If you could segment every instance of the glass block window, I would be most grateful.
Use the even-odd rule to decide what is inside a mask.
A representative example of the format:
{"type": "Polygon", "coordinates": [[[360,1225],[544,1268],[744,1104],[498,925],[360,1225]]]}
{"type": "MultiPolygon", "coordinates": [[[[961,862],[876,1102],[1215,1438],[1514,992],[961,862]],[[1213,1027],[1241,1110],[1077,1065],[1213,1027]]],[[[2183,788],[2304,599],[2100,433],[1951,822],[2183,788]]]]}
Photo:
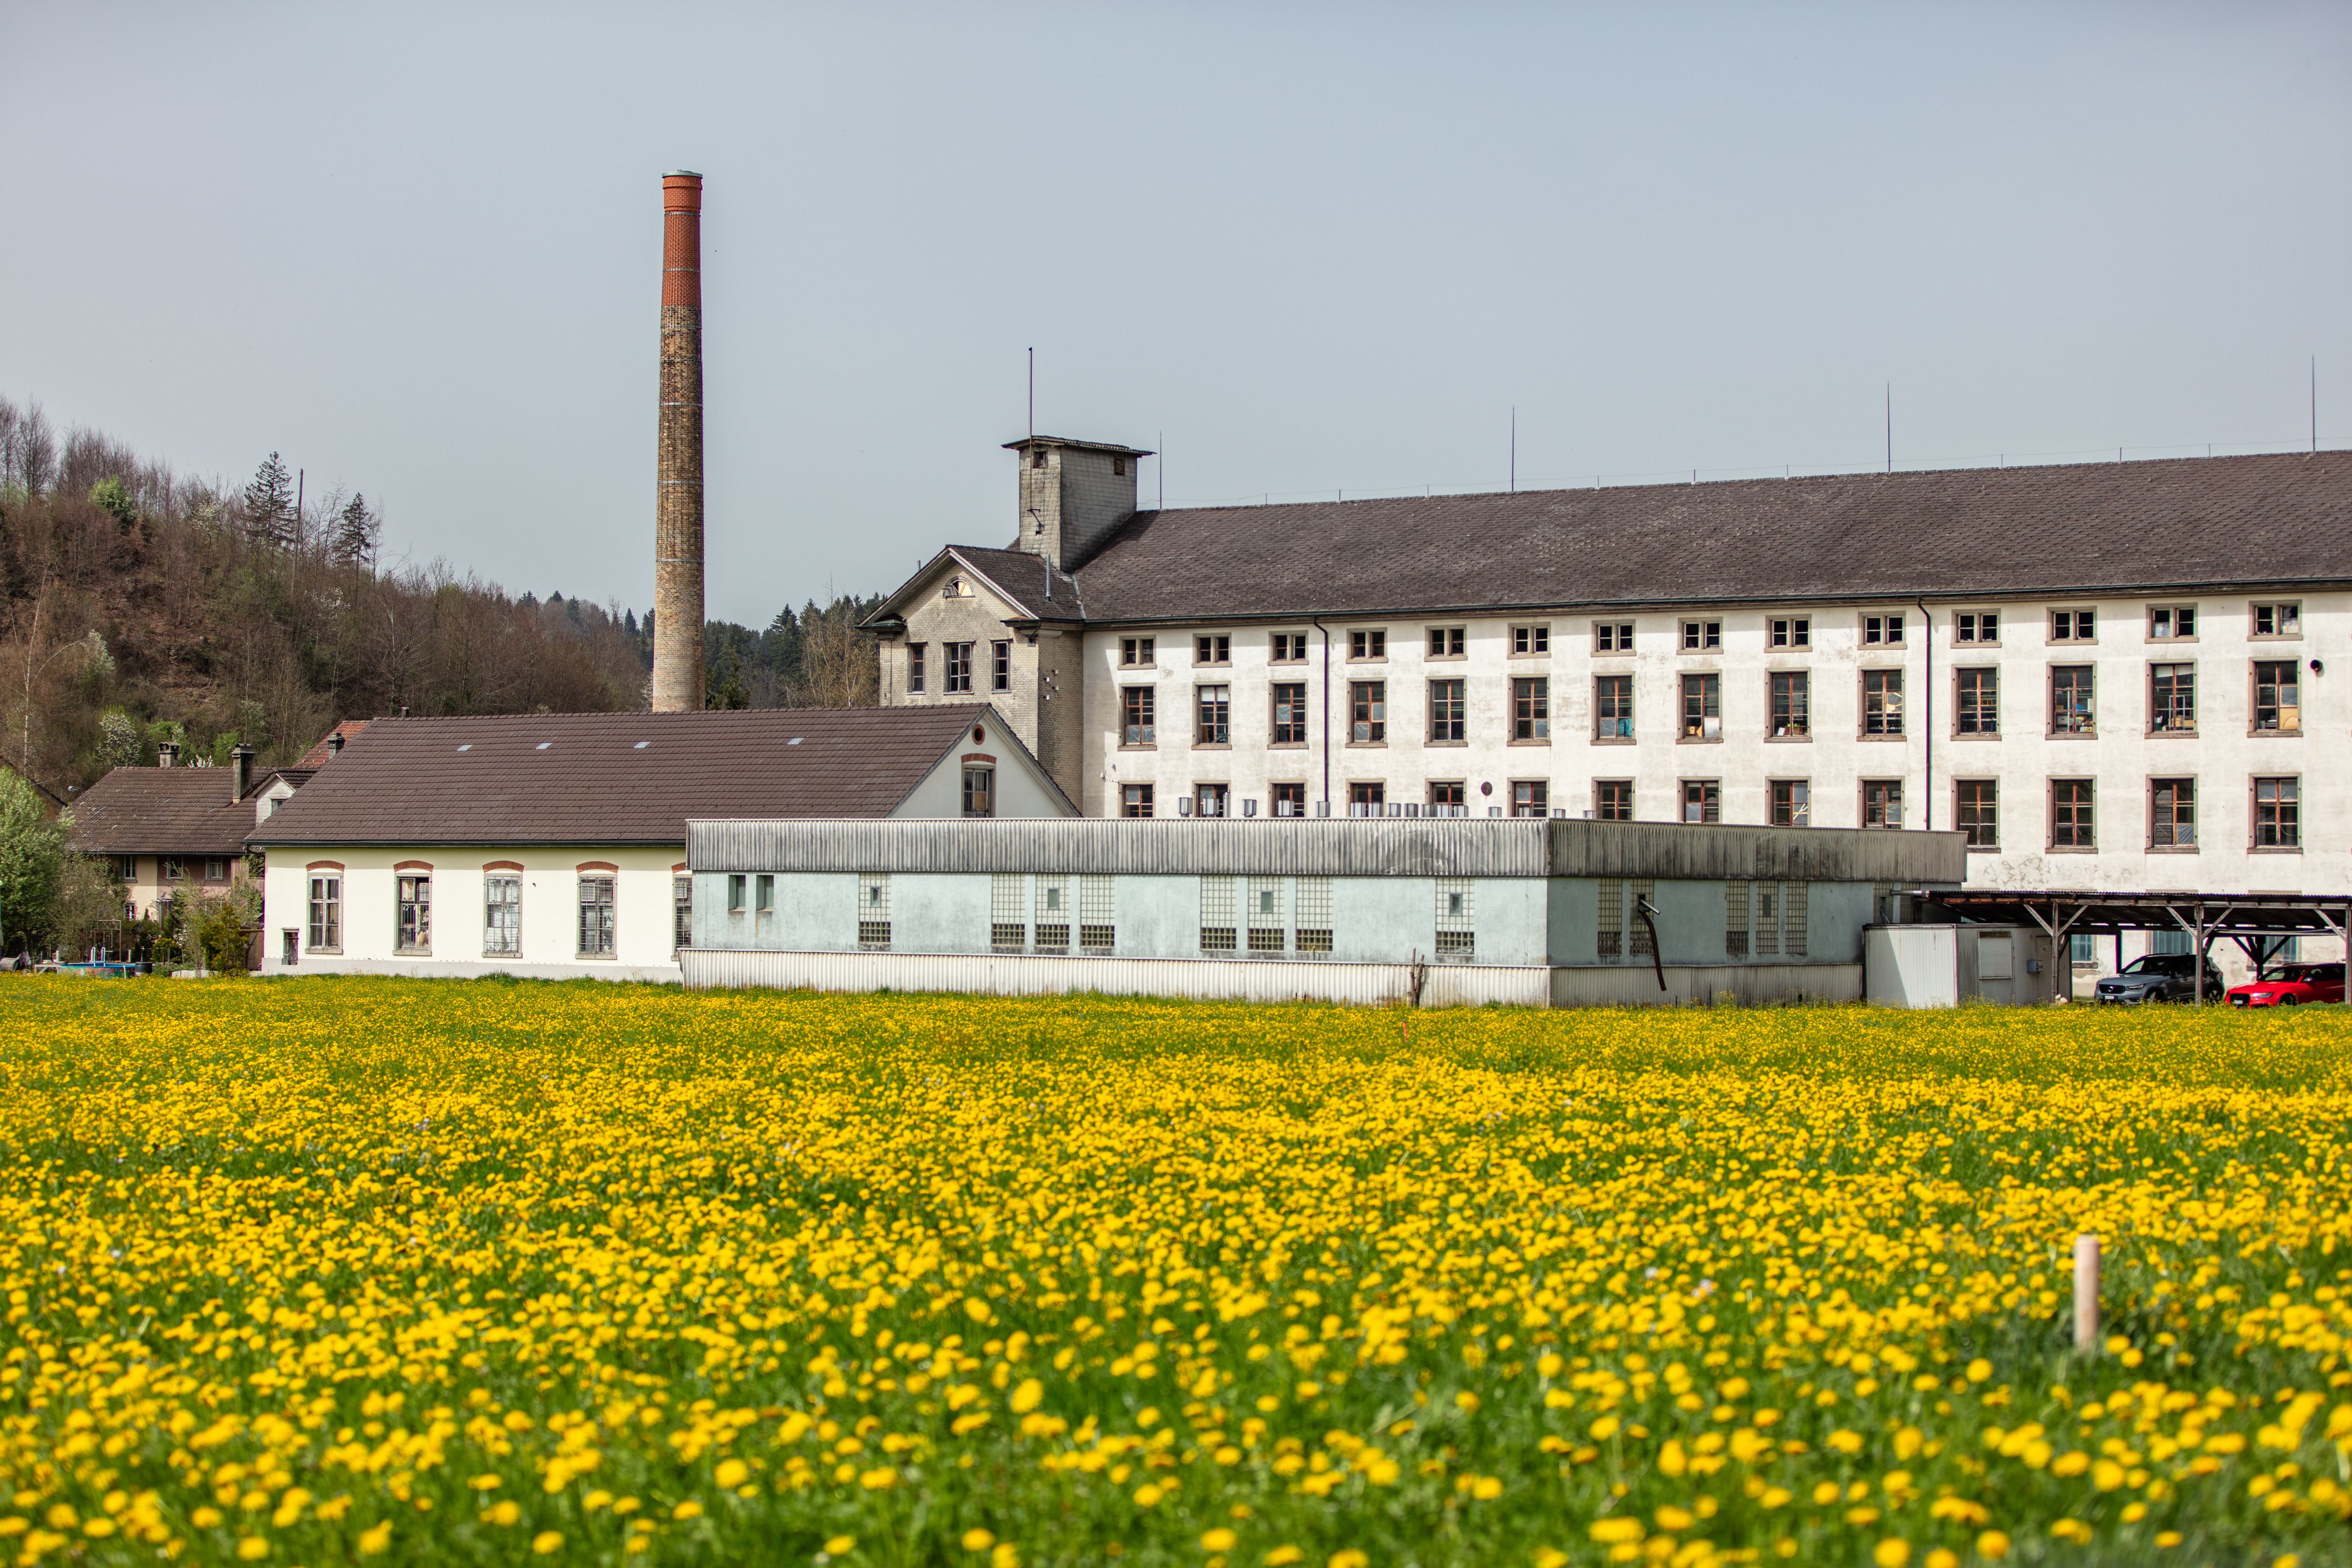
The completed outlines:
{"type": "Polygon", "coordinates": [[[1248,951],[1254,954],[1279,955],[1286,950],[1282,879],[1276,877],[1251,877],[1247,886],[1247,910],[1248,951]]]}
{"type": "Polygon", "coordinates": [[[1751,928],[1751,945],[1757,956],[1777,956],[1780,952],[1780,921],[1782,900],[1782,885],[1776,882],[1759,882],[1754,885],[1754,917],[1751,928]]]}
{"type": "Polygon", "coordinates": [[[1465,961],[1475,957],[1474,884],[1470,879],[1437,879],[1435,885],[1436,922],[1435,951],[1438,958],[1465,961]]]}
{"type": "Polygon", "coordinates": [[[1615,959],[1623,956],[1623,882],[1622,879],[1603,878],[1599,883],[1596,931],[1596,956],[1602,959],[1615,959]]]}
{"type": "Polygon", "coordinates": [[[1333,950],[1333,927],[1331,879],[1325,877],[1300,877],[1296,883],[1296,951],[1303,956],[1328,956],[1333,950]]]}
{"type": "Polygon", "coordinates": [[[1114,950],[1116,935],[1115,879],[1109,876],[1087,875],[1079,877],[1080,946],[1090,954],[1108,955],[1114,950]]]}
{"type": "Polygon", "coordinates": [[[1026,948],[1026,878],[1017,874],[994,874],[992,879],[991,942],[992,952],[1019,953],[1026,948]]]}
{"type": "Polygon", "coordinates": [[[1071,919],[1071,890],[1067,875],[1041,875],[1036,879],[1034,914],[1035,952],[1066,952],[1070,944],[1071,919]]]}
{"type": "Polygon", "coordinates": [[[858,889],[857,937],[859,947],[866,950],[887,950],[891,946],[890,879],[887,873],[861,874],[858,889]]]}
{"type": "Polygon", "coordinates": [[[1236,878],[1230,876],[1213,876],[1201,878],[1200,911],[1200,949],[1204,954],[1227,955],[1237,951],[1236,897],[1236,878]]]}
{"type": "Polygon", "coordinates": [[[1726,949],[1727,955],[1737,958],[1748,956],[1751,897],[1750,884],[1745,880],[1733,880],[1727,883],[1726,949]]]}
{"type": "Polygon", "coordinates": [[[1784,884],[1782,902],[1782,943],[1785,952],[1790,956],[1806,956],[1808,949],[1809,884],[1802,882],[1784,884]]]}

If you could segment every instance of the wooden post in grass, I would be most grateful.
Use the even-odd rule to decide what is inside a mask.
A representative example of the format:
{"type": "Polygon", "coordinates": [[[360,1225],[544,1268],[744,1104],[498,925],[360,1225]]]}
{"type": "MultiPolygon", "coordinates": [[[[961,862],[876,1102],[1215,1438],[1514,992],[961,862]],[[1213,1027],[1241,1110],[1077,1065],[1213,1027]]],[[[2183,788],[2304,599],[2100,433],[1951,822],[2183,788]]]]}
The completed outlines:
{"type": "Polygon", "coordinates": [[[2076,1352],[2088,1356],[2096,1354],[2100,1347],[2099,1289],[2101,1248],[2099,1237],[2095,1234],[2077,1235],[2074,1244],[2074,1335],[2076,1352]]]}

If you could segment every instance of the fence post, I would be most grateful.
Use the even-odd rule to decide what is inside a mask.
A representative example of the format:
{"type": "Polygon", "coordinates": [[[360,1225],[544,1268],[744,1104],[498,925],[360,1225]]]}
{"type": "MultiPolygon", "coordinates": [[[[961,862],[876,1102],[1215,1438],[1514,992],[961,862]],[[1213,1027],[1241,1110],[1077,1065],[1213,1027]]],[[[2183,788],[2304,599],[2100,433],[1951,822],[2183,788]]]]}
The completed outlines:
{"type": "Polygon", "coordinates": [[[2095,1234],[2081,1234],[2075,1237],[2074,1258],[2074,1332],[2075,1352],[2085,1356],[2097,1355],[2100,1345],[2099,1296],[2101,1255],[2100,1238],[2095,1234]]]}

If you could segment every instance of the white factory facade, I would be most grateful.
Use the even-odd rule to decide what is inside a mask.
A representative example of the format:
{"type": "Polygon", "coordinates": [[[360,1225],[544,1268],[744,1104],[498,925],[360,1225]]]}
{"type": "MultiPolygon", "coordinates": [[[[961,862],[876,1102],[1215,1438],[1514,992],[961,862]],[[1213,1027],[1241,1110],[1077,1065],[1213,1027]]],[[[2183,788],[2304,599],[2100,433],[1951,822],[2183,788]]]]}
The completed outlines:
{"type": "Polygon", "coordinates": [[[1490,815],[1966,833],[1969,887],[2352,895],[2352,453],[1138,512],[1136,449],[1040,437],[1016,446],[1023,486],[1015,545],[946,549],[878,610],[886,703],[992,702],[1088,816],[1490,815]]]}

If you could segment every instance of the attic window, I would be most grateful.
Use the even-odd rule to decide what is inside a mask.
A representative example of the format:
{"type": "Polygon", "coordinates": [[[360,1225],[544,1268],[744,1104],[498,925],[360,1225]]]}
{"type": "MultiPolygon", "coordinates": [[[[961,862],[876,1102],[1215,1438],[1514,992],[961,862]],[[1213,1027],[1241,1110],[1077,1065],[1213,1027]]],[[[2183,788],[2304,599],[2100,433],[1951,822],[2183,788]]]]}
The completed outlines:
{"type": "Polygon", "coordinates": [[[942,587],[942,597],[951,599],[963,595],[963,585],[961,578],[950,578],[942,587]]]}
{"type": "Polygon", "coordinates": [[[649,747],[650,742],[641,740],[634,744],[633,749],[637,749],[641,750],[649,747]]]}

